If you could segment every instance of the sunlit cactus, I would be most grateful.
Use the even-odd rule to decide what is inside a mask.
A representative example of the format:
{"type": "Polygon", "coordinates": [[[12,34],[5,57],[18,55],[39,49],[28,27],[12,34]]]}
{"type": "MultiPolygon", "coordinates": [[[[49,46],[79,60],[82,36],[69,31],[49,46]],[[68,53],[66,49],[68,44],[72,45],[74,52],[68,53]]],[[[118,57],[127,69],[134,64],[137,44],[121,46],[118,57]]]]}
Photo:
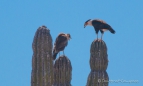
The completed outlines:
{"type": "Polygon", "coordinates": [[[88,77],[87,85],[85,86],[108,86],[108,82],[109,80],[108,75],[106,71],[91,71],[88,77]]]}
{"type": "Polygon", "coordinates": [[[92,42],[90,52],[90,65],[91,71],[88,77],[87,85],[85,86],[108,86],[108,83],[109,79],[108,75],[106,71],[108,65],[108,61],[107,48],[105,42],[102,40],[96,40],[92,42]]]}
{"type": "Polygon", "coordinates": [[[96,40],[92,42],[90,50],[90,64],[91,70],[106,70],[108,65],[108,61],[107,48],[105,42],[101,40],[99,41],[100,40],[96,40]]]}
{"type": "Polygon", "coordinates": [[[52,86],[53,82],[53,66],[52,51],[52,38],[50,34],[50,30],[49,29],[48,30],[46,26],[42,26],[38,28],[35,34],[34,39],[32,45],[33,50],[32,65],[31,81],[31,86],[52,86]]]}
{"type": "Polygon", "coordinates": [[[72,72],[72,68],[70,60],[65,56],[61,56],[55,61],[54,68],[54,82],[53,86],[71,86],[72,72]]]}

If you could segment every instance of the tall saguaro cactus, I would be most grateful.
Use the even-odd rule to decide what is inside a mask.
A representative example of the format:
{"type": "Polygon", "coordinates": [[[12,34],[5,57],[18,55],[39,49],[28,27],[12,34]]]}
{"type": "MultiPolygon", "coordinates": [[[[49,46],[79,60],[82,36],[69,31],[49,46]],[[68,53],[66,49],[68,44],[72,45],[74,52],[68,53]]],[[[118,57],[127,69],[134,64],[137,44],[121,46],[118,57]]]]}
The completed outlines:
{"type": "Polygon", "coordinates": [[[71,83],[72,68],[70,60],[65,56],[61,56],[55,61],[54,68],[54,82],[53,86],[71,86],[71,84],[70,81],[71,83]]]}
{"type": "Polygon", "coordinates": [[[38,28],[34,37],[34,39],[32,45],[33,51],[32,62],[32,66],[31,81],[31,86],[52,86],[53,82],[53,67],[52,52],[52,38],[50,34],[50,30],[49,29],[48,30],[46,26],[42,26],[38,28]]]}
{"type": "Polygon", "coordinates": [[[106,71],[108,65],[108,61],[107,48],[105,42],[102,40],[96,40],[92,42],[90,50],[90,65],[91,71],[88,77],[87,85],[85,86],[108,86],[108,83],[109,79],[108,75],[106,71]]]}

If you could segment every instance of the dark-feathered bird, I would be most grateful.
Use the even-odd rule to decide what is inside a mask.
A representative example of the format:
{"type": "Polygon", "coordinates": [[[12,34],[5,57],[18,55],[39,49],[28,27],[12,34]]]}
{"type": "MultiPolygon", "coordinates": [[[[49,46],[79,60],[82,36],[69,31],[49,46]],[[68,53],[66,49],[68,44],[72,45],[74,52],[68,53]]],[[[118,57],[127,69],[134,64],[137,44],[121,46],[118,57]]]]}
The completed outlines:
{"type": "Polygon", "coordinates": [[[104,31],[110,30],[109,31],[114,34],[115,32],[111,26],[104,21],[102,20],[96,19],[92,20],[91,19],[87,20],[84,24],[84,28],[88,25],[93,26],[96,32],[97,38],[98,40],[98,35],[99,29],[102,35],[101,34],[101,39],[102,41],[102,37],[104,33],[104,31]]]}
{"type": "Polygon", "coordinates": [[[68,43],[68,40],[72,39],[71,38],[70,34],[60,33],[57,37],[55,43],[54,43],[53,56],[53,60],[55,60],[57,55],[60,51],[63,51],[63,56],[64,54],[64,50],[68,43]]]}

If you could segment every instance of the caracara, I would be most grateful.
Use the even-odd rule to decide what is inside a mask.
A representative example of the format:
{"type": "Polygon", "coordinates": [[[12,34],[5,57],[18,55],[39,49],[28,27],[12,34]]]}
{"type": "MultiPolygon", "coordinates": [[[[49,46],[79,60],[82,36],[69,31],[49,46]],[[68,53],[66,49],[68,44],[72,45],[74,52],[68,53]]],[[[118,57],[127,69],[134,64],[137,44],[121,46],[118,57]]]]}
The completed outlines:
{"type": "Polygon", "coordinates": [[[115,32],[111,26],[104,21],[102,20],[96,19],[92,20],[91,19],[87,20],[84,24],[84,28],[88,25],[93,26],[96,32],[97,38],[98,40],[98,33],[100,29],[101,35],[101,41],[102,39],[102,35],[103,37],[104,31],[110,30],[109,31],[114,34],[115,32]]]}
{"type": "Polygon", "coordinates": [[[63,51],[63,56],[64,54],[64,49],[67,45],[68,44],[68,40],[72,39],[71,38],[70,34],[60,33],[57,37],[55,43],[54,43],[53,56],[53,60],[55,60],[57,55],[60,51],[63,51]]]}

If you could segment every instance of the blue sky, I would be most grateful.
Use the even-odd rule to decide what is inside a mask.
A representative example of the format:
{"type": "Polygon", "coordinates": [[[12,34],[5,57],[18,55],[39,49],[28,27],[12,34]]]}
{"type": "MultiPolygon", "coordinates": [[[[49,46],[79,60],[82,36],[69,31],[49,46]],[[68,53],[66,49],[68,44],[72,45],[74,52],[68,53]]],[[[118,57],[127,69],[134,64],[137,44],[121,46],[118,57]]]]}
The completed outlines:
{"type": "Polygon", "coordinates": [[[45,25],[49,28],[53,39],[54,44],[55,39],[60,32],[69,33],[71,34],[72,38],[69,43],[65,50],[65,54],[68,56],[71,61],[73,69],[72,74],[72,79],[71,84],[74,86],[86,86],[87,78],[90,72],[89,60],[90,56],[90,47],[91,43],[96,37],[94,29],[90,26],[83,28],[84,22],[89,19],[95,19],[95,18],[104,20],[113,27],[117,34],[112,34],[109,32],[105,32],[103,39],[105,41],[108,48],[108,52],[109,64],[107,70],[110,80],[138,80],[138,83],[109,83],[110,86],[141,86],[143,83],[143,74],[142,76],[143,70],[142,66],[143,64],[143,42],[142,38],[143,28],[143,10],[142,0],[122,0],[118,1],[112,0],[108,1],[102,0],[92,0],[88,1],[82,0],[74,0],[70,1],[64,0],[57,1],[47,0],[23,0],[25,1],[19,0],[1,0],[0,3],[0,37],[0,86],[30,86],[31,74],[31,61],[33,52],[32,51],[32,44],[33,38],[38,27],[45,25]]]}

